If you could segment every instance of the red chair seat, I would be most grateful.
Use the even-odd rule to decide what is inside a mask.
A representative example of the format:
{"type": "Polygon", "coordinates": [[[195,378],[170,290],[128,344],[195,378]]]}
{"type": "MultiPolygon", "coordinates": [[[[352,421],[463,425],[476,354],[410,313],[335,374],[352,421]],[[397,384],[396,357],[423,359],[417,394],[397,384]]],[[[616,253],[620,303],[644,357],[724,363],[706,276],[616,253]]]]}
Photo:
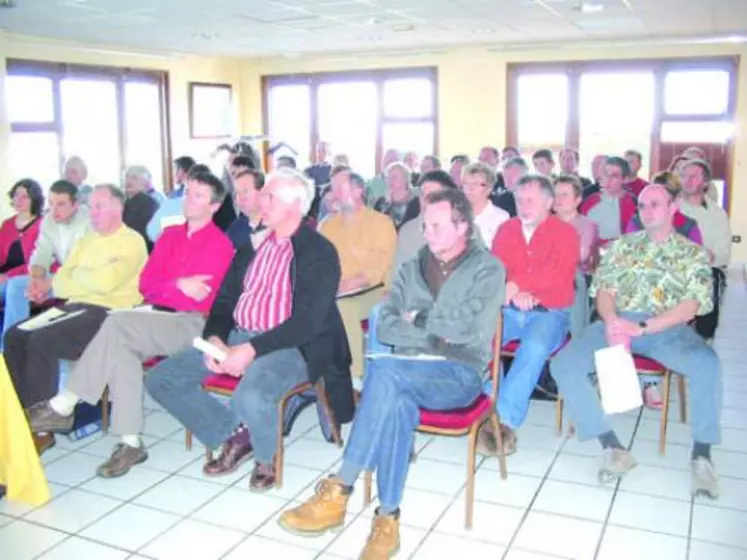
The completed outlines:
{"type": "Polygon", "coordinates": [[[364,334],[368,334],[369,330],[369,320],[367,319],[363,319],[360,324],[361,324],[362,331],[364,334]]]}
{"type": "Polygon", "coordinates": [[[666,369],[663,365],[656,361],[652,359],[643,356],[635,355],[633,357],[635,366],[637,371],[642,372],[659,374],[663,375],[666,371],[666,369]]]}
{"type": "Polygon", "coordinates": [[[236,388],[240,382],[240,378],[222,374],[214,374],[209,376],[202,381],[201,385],[204,390],[225,393],[232,393],[236,388]]]}
{"type": "Polygon", "coordinates": [[[143,366],[144,370],[148,370],[154,367],[159,364],[159,363],[165,359],[164,357],[153,357],[143,362],[143,366]]]}
{"type": "Polygon", "coordinates": [[[451,430],[469,429],[476,420],[483,414],[487,412],[491,406],[491,402],[488,396],[481,394],[471,406],[465,408],[446,411],[435,411],[424,409],[420,409],[420,421],[421,427],[426,427],[451,430]]]}
{"type": "MultiPolygon", "coordinates": [[[[507,343],[502,347],[501,352],[503,354],[515,354],[520,346],[520,341],[516,340],[512,340],[507,343]]],[[[567,337],[563,343],[550,355],[550,358],[554,357],[558,353],[569,343],[570,337],[567,337]]]]}

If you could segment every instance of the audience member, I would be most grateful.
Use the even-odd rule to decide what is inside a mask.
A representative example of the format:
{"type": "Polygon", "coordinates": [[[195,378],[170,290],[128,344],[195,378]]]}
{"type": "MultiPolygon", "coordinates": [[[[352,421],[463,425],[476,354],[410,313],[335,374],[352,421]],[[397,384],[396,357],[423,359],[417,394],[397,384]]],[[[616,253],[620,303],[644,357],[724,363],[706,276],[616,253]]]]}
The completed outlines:
{"type": "Polygon", "coordinates": [[[602,246],[620,237],[625,231],[626,227],[635,214],[636,210],[636,201],[634,196],[623,187],[623,181],[629,174],[627,161],[618,157],[606,158],[603,170],[602,189],[600,193],[592,194],[583,201],[580,208],[581,213],[587,216],[597,223],[602,246]]]}
{"type": "Polygon", "coordinates": [[[604,166],[608,156],[599,154],[592,159],[591,166],[592,177],[593,183],[586,187],[584,187],[582,204],[591,196],[600,193],[602,189],[601,185],[604,173],[604,166]]]}
{"type": "Polygon", "coordinates": [[[624,185],[635,197],[638,197],[642,191],[648,184],[648,182],[638,176],[642,165],[642,154],[638,151],[630,149],[625,151],[624,157],[628,164],[629,168],[629,173],[624,185]]]}
{"type": "Polygon", "coordinates": [[[468,156],[464,154],[459,154],[453,156],[450,160],[450,168],[449,173],[456,184],[459,185],[461,184],[461,178],[463,167],[469,164],[470,160],[468,156]]]}
{"type": "Polygon", "coordinates": [[[548,149],[541,149],[533,153],[532,162],[536,173],[547,177],[553,180],[554,176],[554,168],[555,164],[552,151],[548,149]]]}
{"type": "MultiPolygon", "coordinates": [[[[174,185],[167,194],[167,198],[172,198],[181,199],[185,191],[188,176],[190,169],[195,165],[196,161],[191,156],[182,156],[175,159],[173,163],[173,172],[175,184],[174,185]]],[[[162,201],[161,206],[165,205],[162,201]]]]}
{"type": "Polygon", "coordinates": [[[381,172],[369,181],[366,186],[365,197],[367,205],[372,207],[378,200],[387,196],[388,188],[388,182],[387,171],[393,163],[401,163],[403,159],[402,155],[398,150],[392,149],[388,149],[384,154],[381,164],[381,172]]]}
{"type": "Polygon", "coordinates": [[[404,163],[394,162],[387,168],[385,173],[387,185],[386,195],[374,202],[373,209],[390,217],[397,231],[406,222],[417,216],[420,212],[419,200],[414,194],[411,184],[411,171],[404,163]]]}
{"type": "Polygon", "coordinates": [[[580,244],[580,255],[579,268],[586,278],[588,286],[599,259],[599,237],[597,224],[587,217],[577,212],[582,200],[582,188],[580,179],[575,175],[560,174],[554,182],[555,197],[553,209],[557,217],[574,227],[579,238],[580,244]]]}
{"type": "Polygon", "coordinates": [[[463,170],[461,188],[471,205],[478,234],[486,247],[491,247],[494,238],[500,226],[510,218],[509,213],[491,203],[490,197],[494,190],[495,180],[495,173],[492,168],[480,161],[466,166],[463,170]]]}
{"type": "Polygon", "coordinates": [[[569,147],[565,147],[559,151],[559,161],[561,174],[568,176],[568,175],[577,177],[579,180],[582,188],[582,192],[587,188],[591,187],[593,183],[590,179],[583,177],[579,174],[578,168],[580,160],[580,156],[578,150],[569,147]]]}
{"type": "Polygon", "coordinates": [[[442,165],[440,159],[434,155],[425,155],[421,161],[420,169],[421,173],[420,180],[418,184],[422,183],[422,177],[429,172],[442,169],[442,165]]]}
{"type": "Polygon", "coordinates": [[[123,219],[125,225],[140,234],[145,241],[148,252],[152,250],[153,245],[147,234],[147,227],[159,207],[159,202],[156,197],[150,194],[152,187],[150,181],[151,174],[144,166],[136,165],[128,168],[125,174],[125,193],[127,198],[125,203],[123,219]]]}
{"type": "MultiPolygon", "coordinates": [[[[265,179],[264,174],[257,170],[242,170],[234,179],[234,185],[236,201],[236,205],[240,213],[237,219],[229,228],[226,233],[237,251],[242,245],[264,230],[261,223],[260,208],[260,198],[265,179]]],[[[257,248],[264,236],[260,239],[255,239],[254,247],[257,248]]]]}
{"type": "Polygon", "coordinates": [[[83,159],[78,156],[70,156],[65,162],[63,169],[63,178],[76,186],[78,193],[78,201],[84,205],[88,203],[88,199],[93,189],[92,186],[86,183],[88,176],[88,169],[83,159]]]}
{"type": "Polygon", "coordinates": [[[521,158],[513,158],[504,163],[503,170],[503,175],[505,186],[505,191],[492,199],[493,204],[499,208],[503,209],[511,217],[515,217],[517,213],[514,191],[521,178],[526,174],[528,170],[526,162],[521,158]]]}
{"type": "Polygon", "coordinates": [[[8,279],[28,274],[28,264],[40,232],[41,217],[44,209],[44,196],[41,186],[35,181],[31,179],[22,179],[14,184],[9,193],[11,205],[16,214],[2,222],[0,226],[0,298],[4,300],[7,293],[8,279]]]}

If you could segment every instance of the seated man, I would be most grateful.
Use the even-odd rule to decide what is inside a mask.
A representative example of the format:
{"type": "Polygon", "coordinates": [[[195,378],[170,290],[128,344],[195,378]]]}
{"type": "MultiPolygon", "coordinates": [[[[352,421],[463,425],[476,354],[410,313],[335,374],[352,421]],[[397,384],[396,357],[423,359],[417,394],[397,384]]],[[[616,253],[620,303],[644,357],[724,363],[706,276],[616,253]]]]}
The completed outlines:
{"type": "Polygon", "coordinates": [[[188,156],[182,156],[175,159],[173,163],[173,170],[175,183],[167,193],[165,198],[160,205],[147,224],[146,232],[150,241],[155,243],[165,228],[172,225],[180,225],[184,222],[183,203],[183,199],[190,170],[196,165],[195,160],[188,156]]]}
{"type": "Polygon", "coordinates": [[[477,231],[486,247],[491,247],[494,238],[500,226],[510,218],[508,212],[494,205],[491,201],[490,197],[496,181],[494,171],[484,163],[477,162],[469,165],[463,169],[461,187],[472,207],[477,231]]]}
{"type": "Polygon", "coordinates": [[[624,188],[623,182],[628,173],[628,164],[624,159],[617,157],[610,157],[605,160],[603,171],[601,192],[591,195],[584,199],[580,207],[580,212],[587,216],[598,224],[600,240],[603,246],[623,235],[626,227],[635,214],[636,210],[636,197],[624,188]]]}
{"type": "Polygon", "coordinates": [[[140,290],[146,302],[153,306],[154,312],[138,310],[110,314],[83,353],[67,380],[65,389],[52,399],[32,408],[30,420],[32,432],[67,432],[73,428],[73,412],[79,399],[95,405],[108,385],[110,399],[114,404],[112,411],[112,431],[122,437],[122,442],[116,446],[111,457],[97,469],[98,476],[109,478],[124,475],[133,466],[146,460],[147,456],[139,437],[142,427],[143,374],[142,361],[155,356],[169,356],[190,347],[194,338],[202,333],[208,313],[233,256],[233,246],[212,220],[226,193],[225,186],[213,174],[201,174],[189,177],[184,198],[185,224],[166,228],[156,243],[153,251],[140,277],[140,290]]]}
{"type": "Polygon", "coordinates": [[[504,453],[508,455],[515,451],[517,442],[515,431],[521,426],[527,415],[530,399],[548,358],[567,339],[570,323],[569,309],[573,305],[575,295],[574,280],[580,257],[580,241],[574,227],[551,214],[554,201],[554,192],[550,179],[543,175],[527,175],[520,180],[515,190],[518,216],[509,220],[498,230],[491,252],[505,265],[507,277],[506,294],[503,311],[503,344],[519,340],[520,345],[501,387],[498,404],[504,449],[497,449],[497,439],[490,426],[486,423],[480,431],[479,448],[482,454],[504,453]]]}
{"type": "Polygon", "coordinates": [[[98,331],[111,309],[127,309],[142,302],[142,298],[138,290],[138,278],[147,258],[147,254],[142,237],[122,223],[125,195],[120,189],[112,185],[97,185],[89,198],[91,223],[93,231],[82,237],[54,278],[52,286],[56,297],[68,301],[57,308],[71,315],[52,321],[44,327],[24,331],[24,323],[14,326],[6,333],[4,357],[23,407],[28,408],[38,403],[43,403],[57,392],[59,360],[77,360],[98,331]]]}
{"type": "Polygon", "coordinates": [[[588,327],[581,336],[573,339],[552,361],[550,367],[580,440],[598,438],[604,451],[600,480],[617,479],[637,465],[632,455],[621,445],[601,407],[589,375],[595,369],[594,352],[609,345],[623,344],[632,352],[657,360],[664,366],[688,378],[692,429],[695,442],[692,454],[692,491],[694,495],[703,494],[714,499],[718,497],[718,479],[710,457],[711,444],[718,444],[721,388],[720,367],[717,355],[688,324],[695,315],[709,312],[712,307],[712,279],[706,251],[674,233],[671,221],[676,207],[669,192],[661,186],[651,185],[642,192],[639,203],[645,231],[627,235],[612,244],[597,271],[591,291],[596,294],[596,305],[601,319],[588,327]]]}
{"type": "Polygon", "coordinates": [[[344,324],[352,357],[352,374],[359,377],[363,374],[363,334],[360,322],[367,317],[371,309],[382,297],[384,284],[391,269],[396,243],[396,231],[390,218],[365,206],[363,195],[365,187],[363,179],[348,168],[340,168],[331,178],[331,191],[335,207],[335,214],[323,221],[318,231],[335,246],[340,259],[341,279],[338,288],[338,305],[344,324]]]}
{"type": "Polygon", "coordinates": [[[517,213],[516,203],[515,199],[514,192],[519,181],[527,172],[527,165],[524,158],[516,157],[504,162],[503,175],[505,186],[505,190],[498,195],[492,197],[493,204],[507,212],[510,217],[515,217],[517,213]]]}
{"type": "Polygon", "coordinates": [[[284,168],[270,174],[261,195],[262,220],[271,233],[256,251],[251,243],[245,243],[236,255],[222,284],[203,332],[203,337],[227,353],[227,358],[219,363],[194,349],[188,349],[162,362],[150,371],[145,380],[146,387],[153,398],[172,414],[208,448],[213,449],[225,444],[219,457],[205,465],[203,472],[209,476],[219,476],[234,471],[254,453],[255,465],[249,486],[256,491],[271,489],[275,483],[274,458],[278,434],[277,406],[283,395],[301,382],[323,380],[336,420],[342,423],[351,421],[353,413],[352,383],[349,372],[350,358],[343,326],[335,301],[340,279],[339,261],[333,245],[302,222],[312,203],[315,192],[313,183],[296,170],[284,168]],[[213,373],[242,377],[228,407],[200,388],[200,383],[213,373]]]}
{"type": "Polygon", "coordinates": [[[642,166],[642,154],[638,151],[630,149],[625,151],[624,156],[628,164],[630,172],[626,178],[624,186],[628,190],[636,197],[640,196],[641,192],[649,183],[638,175],[642,166]]]}
{"type": "Polygon", "coordinates": [[[380,505],[374,519],[371,534],[360,558],[369,559],[390,558],[399,548],[399,508],[402,500],[416,428],[419,423],[420,409],[447,410],[469,406],[480,394],[483,376],[492,356],[492,341],[504,296],[505,273],[502,266],[473,236],[474,225],[470,206],[463,193],[449,189],[429,195],[424,211],[426,247],[400,268],[390,294],[382,309],[378,337],[395,347],[393,355],[374,360],[366,378],[361,400],[338,473],[317,485],[316,494],[304,504],[282,514],[278,522],[284,529],[297,534],[318,535],[343,525],[348,501],[354,484],[362,471],[376,471],[380,505]],[[439,356],[440,360],[420,360],[407,358],[422,353],[439,356]]]}
{"type": "MultiPolygon", "coordinates": [[[[252,169],[246,169],[238,172],[234,179],[235,204],[240,213],[238,217],[226,232],[234,247],[237,250],[254,235],[262,230],[259,201],[261,191],[264,185],[265,177],[261,171],[252,169]]],[[[256,248],[259,243],[254,243],[256,248]]]]}
{"type": "Polygon", "coordinates": [[[8,278],[5,301],[5,319],[3,325],[3,336],[13,326],[29,317],[30,310],[29,302],[40,303],[48,299],[52,283],[52,273],[57,265],[63,264],[78,240],[90,230],[90,220],[87,206],[83,206],[77,201],[78,189],[74,184],[66,180],[59,180],[51,185],[49,195],[50,210],[42,219],[39,237],[29,262],[29,275],[8,278]]]}

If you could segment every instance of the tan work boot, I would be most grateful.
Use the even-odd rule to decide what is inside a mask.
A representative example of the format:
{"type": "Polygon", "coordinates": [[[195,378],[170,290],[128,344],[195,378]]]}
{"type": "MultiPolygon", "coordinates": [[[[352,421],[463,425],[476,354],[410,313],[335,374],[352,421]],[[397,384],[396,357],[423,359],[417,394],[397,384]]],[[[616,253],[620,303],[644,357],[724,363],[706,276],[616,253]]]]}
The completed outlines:
{"type": "Polygon", "coordinates": [[[377,512],[372,523],[372,528],[366,544],[360,556],[360,560],[388,560],[396,555],[400,548],[399,527],[399,520],[398,515],[382,515],[377,512]]]}
{"type": "Polygon", "coordinates": [[[283,512],[278,521],[279,525],[287,531],[305,536],[318,536],[330,530],[339,529],[344,525],[347,503],[350,495],[339,478],[327,478],[318,483],[314,495],[307,502],[296,508],[283,512]]]}

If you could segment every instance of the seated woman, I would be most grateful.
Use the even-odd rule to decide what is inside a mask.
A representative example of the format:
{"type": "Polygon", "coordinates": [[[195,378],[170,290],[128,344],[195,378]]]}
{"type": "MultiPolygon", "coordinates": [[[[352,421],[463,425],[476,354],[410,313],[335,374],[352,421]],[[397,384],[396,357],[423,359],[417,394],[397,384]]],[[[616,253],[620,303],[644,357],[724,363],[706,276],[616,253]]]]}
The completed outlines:
{"type": "Polygon", "coordinates": [[[419,215],[420,211],[419,199],[414,193],[410,186],[411,172],[407,166],[400,162],[394,162],[387,167],[385,172],[386,184],[386,195],[375,201],[373,206],[374,210],[388,215],[392,220],[397,231],[403,224],[419,215]]]}
{"type": "MultiPolygon", "coordinates": [[[[696,221],[686,216],[677,210],[673,216],[672,223],[676,231],[698,245],[702,245],[702,236],[700,230],[697,225],[696,221]]],[[[653,184],[665,186],[673,198],[677,198],[682,190],[682,184],[677,174],[667,171],[656,174],[651,183],[653,184]]],[[[625,233],[632,233],[643,229],[639,214],[637,212],[630,221],[625,229],[625,233]]]]}
{"type": "Polygon", "coordinates": [[[39,184],[31,179],[22,179],[13,185],[9,193],[11,204],[16,214],[4,221],[0,227],[0,297],[4,298],[7,279],[17,276],[28,274],[28,263],[39,235],[41,221],[40,219],[44,205],[44,194],[39,184]]]}

